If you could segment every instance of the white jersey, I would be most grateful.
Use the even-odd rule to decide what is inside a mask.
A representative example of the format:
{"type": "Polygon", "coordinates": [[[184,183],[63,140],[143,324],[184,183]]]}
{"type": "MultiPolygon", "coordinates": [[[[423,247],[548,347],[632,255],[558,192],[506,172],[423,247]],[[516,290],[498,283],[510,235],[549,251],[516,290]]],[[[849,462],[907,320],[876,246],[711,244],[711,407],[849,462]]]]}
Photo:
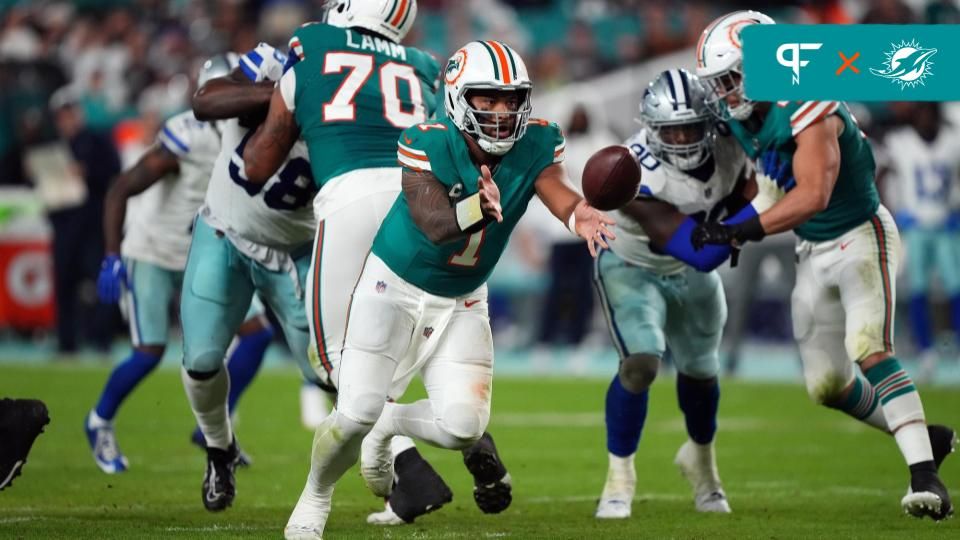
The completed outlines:
{"type": "Polygon", "coordinates": [[[894,185],[886,191],[894,197],[893,204],[896,211],[910,214],[922,227],[937,228],[944,225],[951,210],[960,206],[960,137],[960,128],[946,122],[941,127],[935,140],[931,142],[924,141],[912,127],[905,127],[894,130],[885,138],[884,143],[894,185]]]}
{"type": "MultiPolygon", "coordinates": [[[[241,126],[237,118],[218,123],[222,130],[222,146],[216,162],[201,214],[211,227],[225,232],[243,253],[265,264],[276,258],[275,251],[288,252],[312,242],[315,231],[315,221],[312,202],[317,190],[313,181],[306,144],[299,139],[277,173],[264,184],[256,184],[248,181],[244,171],[243,150],[253,130],[241,126]]],[[[260,44],[257,48],[241,57],[240,68],[252,81],[275,80],[280,77],[284,56],[268,45],[260,44]]]]}
{"type": "MultiPolygon", "coordinates": [[[[625,142],[631,150],[642,172],[642,182],[639,198],[649,197],[672,204],[681,212],[688,215],[694,215],[702,212],[711,217],[720,202],[732,193],[746,163],[746,158],[735,138],[731,136],[718,136],[713,152],[715,167],[713,175],[705,182],[688,175],[669,164],[660,161],[649,152],[646,141],[647,135],[646,130],[642,130],[625,142]]],[[[623,212],[614,211],[616,239],[608,241],[612,251],[627,262],[663,275],[675,274],[684,271],[686,264],[670,256],[655,253],[651,248],[649,237],[639,224],[623,212]]]]}
{"type": "Polygon", "coordinates": [[[191,240],[191,224],[202,204],[220,147],[220,136],[216,129],[209,123],[196,120],[191,110],[175,116],[166,121],[157,137],[158,143],[178,157],[180,174],[167,175],[142,193],[129,199],[126,215],[126,232],[121,247],[121,255],[156,265],[171,270],[180,271],[184,269],[191,240]]]}

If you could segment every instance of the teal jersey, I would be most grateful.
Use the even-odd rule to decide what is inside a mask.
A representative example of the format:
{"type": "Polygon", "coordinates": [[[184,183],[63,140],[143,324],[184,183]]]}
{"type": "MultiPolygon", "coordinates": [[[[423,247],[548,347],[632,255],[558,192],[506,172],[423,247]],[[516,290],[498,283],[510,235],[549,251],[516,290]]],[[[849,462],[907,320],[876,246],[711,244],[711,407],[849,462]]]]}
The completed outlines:
{"type": "MultiPolygon", "coordinates": [[[[846,105],[840,102],[790,102],[773,103],[759,131],[755,133],[748,131],[741,122],[732,120],[727,123],[749,157],[756,158],[768,150],[776,150],[782,159],[791,164],[796,148],[795,137],[805,128],[831,114],[835,114],[843,121],[844,129],[839,138],[839,145],[841,157],[838,178],[826,208],[795,229],[795,233],[803,239],[818,242],[834,239],[871,218],[877,210],[880,202],[875,182],[875,163],[871,147],[846,105]]],[[[758,176],[758,181],[770,181],[765,177],[758,176]]],[[[777,186],[781,192],[785,193],[781,186],[777,186]]]]}
{"type": "MultiPolygon", "coordinates": [[[[502,158],[500,164],[490,172],[500,192],[503,221],[489,223],[484,228],[464,239],[440,245],[432,243],[414,222],[405,196],[401,194],[387,215],[373,243],[372,251],[394,272],[406,281],[432,294],[447,297],[463,296],[481,286],[488,278],[505,249],[511,233],[535,193],[535,182],[543,169],[564,159],[564,140],[558,125],[531,118],[526,132],[502,158]]],[[[449,191],[451,205],[478,192],[479,168],[471,159],[466,141],[451,120],[445,118],[438,123],[417,125],[404,131],[399,141],[397,158],[406,169],[432,172],[449,191]]]]}
{"type": "Polygon", "coordinates": [[[437,105],[437,84],[439,80],[439,63],[426,52],[394,43],[386,39],[354,29],[341,28],[322,23],[313,23],[302,26],[290,40],[290,54],[280,86],[287,107],[293,112],[302,137],[308,146],[314,181],[319,188],[331,178],[353,170],[396,166],[396,141],[401,131],[431,117],[437,105]]]}

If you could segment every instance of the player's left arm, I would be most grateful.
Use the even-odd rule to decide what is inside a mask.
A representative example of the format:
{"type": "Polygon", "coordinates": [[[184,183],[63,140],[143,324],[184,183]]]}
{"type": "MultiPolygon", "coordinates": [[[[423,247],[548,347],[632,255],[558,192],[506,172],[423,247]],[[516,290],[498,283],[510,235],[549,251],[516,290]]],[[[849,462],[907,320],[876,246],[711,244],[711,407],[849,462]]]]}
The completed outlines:
{"type": "Polygon", "coordinates": [[[191,103],[194,115],[198,120],[207,121],[234,118],[244,115],[255,115],[265,110],[271,100],[274,83],[270,80],[258,82],[251,81],[239,68],[235,68],[232,72],[227,75],[209,80],[193,94],[191,103]]]}
{"type": "Polygon", "coordinates": [[[300,135],[300,131],[293,112],[288,109],[279,85],[274,90],[267,116],[263,124],[259,126],[244,148],[243,157],[245,172],[248,180],[255,183],[263,183],[273,176],[286,159],[300,135]]]}
{"type": "Polygon", "coordinates": [[[597,257],[597,246],[608,248],[605,238],[616,238],[608,226],[613,225],[614,221],[603,213],[588,205],[584,198],[572,187],[565,168],[562,163],[553,163],[541,171],[534,184],[537,194],[551,213],[567,226],[573,232],[587,241],[588,249],[593,257],[597,257]]]}

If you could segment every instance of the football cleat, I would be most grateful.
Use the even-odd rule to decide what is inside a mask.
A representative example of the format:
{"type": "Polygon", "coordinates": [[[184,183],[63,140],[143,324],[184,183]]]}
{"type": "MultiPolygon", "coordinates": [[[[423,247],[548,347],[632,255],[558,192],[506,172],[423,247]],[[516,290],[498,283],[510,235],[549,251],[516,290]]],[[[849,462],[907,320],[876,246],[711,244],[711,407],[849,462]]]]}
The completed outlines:
{"type": "MultiPolygon", "coordinates": [[[[244,468],[249,468],[254,462],[253,458],[237,445],[237,457],[235,467],[244,468]]],[[[191,436],[191,443],[206,451],[206,440],[199,427],[196,427],[191,436]]]]}
{"type": "Polygon", "coordinates": [[[394,480],[394,463],[390,447],[390,438],[377,437],[375,429],[366,435],[361,443],[360,466],[360,471],[365,483],[372,493],[379,497],[386,497],[390,495],[394,480]]]}
{"type": "Polygon", "coordinates": [[[227,450],[211,447],[206,448],[207,458],[207,464],[202,486],[202,498],[204,506],[208,511],[215,512],[221,511],[231,506],[236,494],[235,479],[234,475],[238,452],[235,438],[227,450]]]}
{"type": "Polygon", "coordinates": [[[512,491],[511,478],[499,456],[494,442],[490,433],[484,432],[479,441],[462,453],[465,466],[474,478],[474,498],[477,505],[483,513],[500,513],[509,507],[512,501],[512,491]]]}
{"type": "Polygon", "coordinates": [[[416,518],[433,511],[452,501],[453,495],[449,487],[429,463],[424,460],[416,448],[408,448],[394,458],[396,480],[384,511],[368,516],[367,523],[382,525],[394,525],[414,522],[416,518]]]}
{"type": "Polygon", "coordinates": [[[695,509],[699,512],[730,513],[731,509],[722,487],[716,463],[715,452],[713,442],[702,446],[688,439],[679,449],[674,462],[679,468],[681,473],[690,483],[694,492],[695,509]]]}
{"type": "Polygon", "coordinates": [[[636,474],[634,464],[634,454],[624,457],[616,456],[610,453],[608,471],[606,481],[595,514],[596,519],[626,519],[631,516],[632,508],[632,501],[634,497],[636,485],[636,474]]]}
{"type": "Polygon", "coordinates": [[[112,422],[105,421],[97,417],[94,411],[90,411],[84,423],[85,432],[96,464],[104,473],[111,474],[121,473],[127,470],[129,466],[127,458],[123,455],[118,446],[112,422]]]}
{"type": "Polygon", "coordinates": [[[0,440],[5,441],[0,447],[0,491],[11,485],[14,479],[20,475],[33,443],[44,430],[44,426],[48,424],[50,420],[46,406],[42,401],[29,399],[1,399],[0,404],[0,440]]]}
{"type": "Polygon", "coordinates": [[[918,518],[929,516],[935,521],[940,521],[953,515],[953,508],[946,488],[935,473],[920,471],[912,474],[910,488],[901,501],[901,505],[905,513],[918,518]]]}
{"type": "Polygon", "coordinates": [[[941,425],[929,425],[927,427],[935,464],[938,470],[945,459],[950,453],[954,452],[960,441],[955,430],[947,426],[941,425]]]}

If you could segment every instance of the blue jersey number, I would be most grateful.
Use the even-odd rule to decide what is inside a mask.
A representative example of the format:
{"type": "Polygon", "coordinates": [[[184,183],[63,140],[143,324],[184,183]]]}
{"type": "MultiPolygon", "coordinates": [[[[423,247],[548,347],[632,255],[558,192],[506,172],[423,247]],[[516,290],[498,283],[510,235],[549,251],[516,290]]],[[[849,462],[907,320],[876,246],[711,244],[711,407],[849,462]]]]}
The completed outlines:
{"type": "MultiPolygon", "coordinates": [[[[279,181],[273,184],[264,195],[264,202],[270,209],[290,211],[298,209],[310,203],[317,190],[313,181],[312,171],[309,163],[306,159],[297,157],[289,160],[277,174],[279,181]]],[[[238,163],[242,163],[242,157],[245,146],[254,132],[250,130],[243,138],[235,151],[235,159],[231,161],[228,167],[231,179],[251,196],[257,195],[263,188],[265,184],[251,182],[242,177],[238,163]]]]}
{"type": "Polygon", "coordinates": [[[919,165],[915,166],[915,178],[918,198],[928,200],[944,200],[947,194],[951,176],[949,168],[942,163],[932,163],[928,167],[919,165]]]}
{"type": "Polygon", "coordinates": [[[656,170],[660,165],[660,161],[655,157],[643,146],[638,143],[632,143],[630,148],[636,156],[636,160],[646,169],[650,171],[656,170]]]}

